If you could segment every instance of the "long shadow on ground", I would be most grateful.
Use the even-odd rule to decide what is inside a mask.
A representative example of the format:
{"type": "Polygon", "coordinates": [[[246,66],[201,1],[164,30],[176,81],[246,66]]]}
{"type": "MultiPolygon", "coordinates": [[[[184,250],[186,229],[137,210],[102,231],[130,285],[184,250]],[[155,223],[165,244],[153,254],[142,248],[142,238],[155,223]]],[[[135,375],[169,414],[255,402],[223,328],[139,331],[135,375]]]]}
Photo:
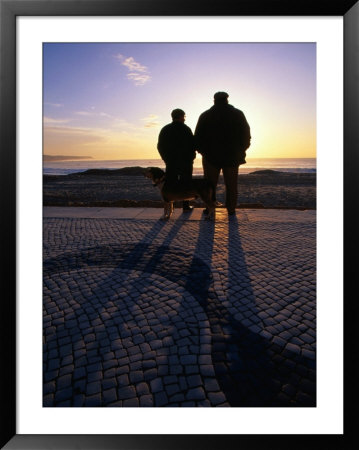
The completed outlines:
{"type": "MultiPolygon", "coordinates": [[[[315,362],[297,354],[287,353],[259,334],[261,327],[236,221],[229,222],[228,263],[228,295],[235,295],[236,314],[229,310],[227,302],[218,296],[211,268],[215,224],[201,220],[197,243],[193,254],[170,245],[185,222],[177,221],[169,231],[161,246],[152,242],[165,225],[161,222],[156,223],[141,242],[134,244],[116,244],[96,246],[76,252],[67,252],[43,262],[44,277],[50,280],[58,274],[91,269],[110,269],[91,291],[77,297],[76,302],[66,301],[62,310],[74,309],[73,319],[49,330],[44,345],[44,352],[49,353],[66,335],[71,337],[71,351],[75,356],[73,373],[81,367],[85,369],[79,380],[71,379],[62,391],[57,385],[57,395],[44,402],[44,406],[96,406],[117,405],[113,397],[107,399],[97,391],[88,392],[88,374],[90,365],[93,380],[102,378],[104,370],[118,369],[117,375],[127,374],[130,386],[143,380],[131,377],[131,370],[144,373],[144,382],[172,375],[179,375],[182,381],[199,360],[194,363],[188,354],[189,366],[177,355],[184,351],[201,354],[202,344],[201,337],[205,332],[201,310],[205,313],[210,326],[211,342],[209,353],[215,371],[214,375],[225,397],[224,406],[315,406],[315,380],[307,378],[309,389],[303,394],[298,386],[300,380],[315,369],[315,362]],[[166,309],[159,312],[151,326],[146,319],[146,310],[153,314],[151,302],[155,300],[158,310],[162,307],[158,292],[149,297],[154,282],[153,275],[181,292],[180,303],[172,312],[166,309]],[[126,293],[119,297],[116,290],[134,272],[141,276],[131,282],[126,293]],[[84,359],[83,334],[96,336],[91,342],[85,343],[85,348],[94,358],[84,359]],[[103,355],[117,350],[115,361],[108,365],[103,355]],[[124,373],[120,362],[129,357],[130,370],[124,373]],[[142,355],[131,359],[131,350],[137,346],[141,348],[142,355]],[[163,368],[154,372],[154,364],[163,368]],[[98,327],[93,325],[99,318],[98,327]],[[296,367],[302,368],[299,375],[296,367]],[[119,339],[123,343],[114,345],[119,339]],[[190,312],[199,310],[197,315],[190,312]]],[[[151,402],[142,406],[185,406],[188,399],[182,392],[190,387],[180,383],[171,398],[161,380],[154,391],[151,402]]],[[[55,379],[57,372],[46,362],[44,366],[44,381],[55,379]]],[[[139,394],[124,387],[125,399],[139,394]]],[[[197,405],[209,405],[194,396],[197,405]]]]}

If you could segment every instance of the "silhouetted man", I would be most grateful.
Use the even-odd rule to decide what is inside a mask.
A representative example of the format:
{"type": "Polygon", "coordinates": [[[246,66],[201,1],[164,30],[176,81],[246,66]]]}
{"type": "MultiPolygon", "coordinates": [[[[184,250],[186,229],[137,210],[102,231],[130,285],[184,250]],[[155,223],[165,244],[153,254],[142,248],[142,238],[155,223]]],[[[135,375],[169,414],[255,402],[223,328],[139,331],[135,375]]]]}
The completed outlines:
{"type": "MultiPolygon", "coordinates": [[[[195,158],[195,152],[194,137],[190,128],[184,124],[185,120],[185,112],[180,109],[175,109],[171,112],[172,122],[161,129],[158,140],[157,148],[162,158],[166,165],[166,182],[173,183],[178,183],[185,184],[192,180],[193,162],[195,158]]],[[[189,201],[183,201],[183,211],[191,211],[193,208],[189,206],[189,201]]]]}
{"type": "Polygon", "coordinates": [[[214,96],[214,104],[211,108],[200,115],[195,132],[196,145],[197,149],[202,155],[202,160],[204,175],[216,188],[221,169],[223,173],[226,189],[226,207],[230,215],[235,214],[235,210],[237,203],[237,191],[238,169],[241,164],[245,164],[246,150],[250,145],[250,128],[243,112],[228,104],[228,94],[224,92],[217,92],[214,96]]]}

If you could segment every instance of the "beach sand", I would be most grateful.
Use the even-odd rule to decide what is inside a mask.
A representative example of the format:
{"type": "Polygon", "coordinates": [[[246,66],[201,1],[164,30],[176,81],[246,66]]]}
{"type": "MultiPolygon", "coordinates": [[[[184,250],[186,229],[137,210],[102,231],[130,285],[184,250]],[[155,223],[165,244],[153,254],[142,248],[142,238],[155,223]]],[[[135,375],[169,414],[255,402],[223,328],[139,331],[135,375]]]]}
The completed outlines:
{"type": "MultiPolygon", "coordinates": [[[[140,166],[114,170],[106,169],[94,169],[78,173],[66,175],[43,175],[43,206],[82,206],[137,207],[141,206],[154,207],[162,207],[163,203],[158,188],[153,187],[151,181],[143,176],[140,166]]],[[[241,174],[239,169],[238,186],[238,205],[242,208],[281,208],[316,209],[316,173],[290,173],[267,170],[256,171],[249,174],[241,174]]],[[[221,175],[217,189],[217,201],[224,203],[225,199],[225,186],[221,175]]],[[[195,206],[203,206],[199,200],[191,203],[195,206]]]]}

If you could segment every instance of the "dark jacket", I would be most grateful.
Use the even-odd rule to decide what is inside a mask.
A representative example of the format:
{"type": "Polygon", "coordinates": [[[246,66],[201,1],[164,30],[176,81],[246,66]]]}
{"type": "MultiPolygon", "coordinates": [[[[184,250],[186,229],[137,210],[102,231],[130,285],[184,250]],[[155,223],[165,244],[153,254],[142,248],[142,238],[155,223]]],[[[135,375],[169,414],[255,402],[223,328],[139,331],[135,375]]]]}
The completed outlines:
{"type": "Polygon", "coordinates": [[[228,104],[216,104],[200,115],[195,132],[196,145],[197,149],[210,163],[220,166],[237,166],[245,153],[246,149],[250,146],[250,128],[243,112],[228,104]]]}
{"type": "Polygon", "coordinates": [[[164,126],[160,132],[158,140],[157,148],[162,158],[166,164],[175,165],[179,167],[186,166],[193,163],[195,156],[194,136],[191,130],[188,126],[181,122],[175,121],[165,126],[164,126]]]}

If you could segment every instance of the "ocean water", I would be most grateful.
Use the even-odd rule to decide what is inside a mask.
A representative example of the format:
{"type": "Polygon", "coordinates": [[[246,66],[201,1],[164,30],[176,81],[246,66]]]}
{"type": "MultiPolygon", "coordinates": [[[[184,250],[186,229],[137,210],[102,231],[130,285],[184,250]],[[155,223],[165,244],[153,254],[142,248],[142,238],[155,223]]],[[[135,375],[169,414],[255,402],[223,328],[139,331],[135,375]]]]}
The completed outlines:
{"type": "MultiPolygon", "coordinates": [[[[141,159],[137,160],[91,160],[57,161],[44,161],[43,168],[43,173],[51,175],[64,175],[72,173],[85,171],[89,169],[115,169],[138,166],[141,167],[157,167],[164,168],[166,164],[160,159],[141,159]]],[[[247,158],[247,164],[240,167],[239,174],[244,174],[264,169],[276,170],[284,172],[305,173],[316,173],[316,158],[247,158]]],[[[203,175],[201,158],[196,158],[194,162],[193,175],[203,175]]]]}

